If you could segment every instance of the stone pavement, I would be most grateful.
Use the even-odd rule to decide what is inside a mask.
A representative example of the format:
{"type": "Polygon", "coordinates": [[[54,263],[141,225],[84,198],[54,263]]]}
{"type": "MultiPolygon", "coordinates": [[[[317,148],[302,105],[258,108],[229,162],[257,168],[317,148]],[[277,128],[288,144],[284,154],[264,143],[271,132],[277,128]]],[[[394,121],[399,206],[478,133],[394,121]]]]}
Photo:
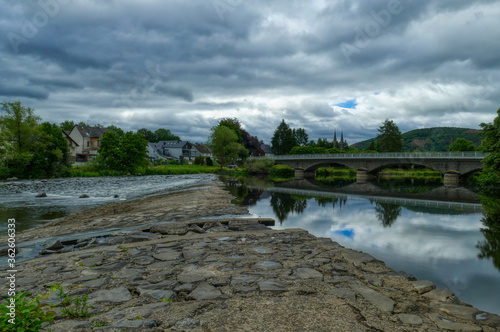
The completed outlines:
{"type": "Polygon", "coordinates": [[[18,288],[37,294],[45,293],[52,284],[61,284],[71,297],[88,294],[91,317],[76,320],[65,318],[58,306],[58,316],[52,325],[45,327],[47,331],[358,331],[500,331],[500,317],[480,311],[462,302],[449,290],[436,288],[431,282],[416,280],[410,275],[392,270],[368,254],[345,248],[329,239],[317,238],[302,230],[272,230],[264,225],[270,223],[269,219],[208,219],[144,227],[136,233],[114,233],[112,245],[51,254],[18,264],[24,278],[18,279],[18,288]]]}

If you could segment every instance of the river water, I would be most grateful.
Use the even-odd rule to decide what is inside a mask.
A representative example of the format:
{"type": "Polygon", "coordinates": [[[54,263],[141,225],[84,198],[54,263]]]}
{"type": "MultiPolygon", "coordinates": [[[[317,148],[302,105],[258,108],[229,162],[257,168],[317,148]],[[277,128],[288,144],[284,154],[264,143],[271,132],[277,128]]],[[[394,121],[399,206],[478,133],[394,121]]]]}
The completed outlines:
{"type": "Polygon", "coordinates": [[[384,262],[391,268],[409,273],[421,280],[431,280],[440,288],[450,288],[460,299],[488,312],[500,314],[500,266],[495,266],[491,259],[477,257],[485,250],[489,255],[498,257],[499,252],[490,252],[496,245],[488,242],[481,229],[485,227],[482,221],[483,213],[476,194],[464,188],[447,189],[438,184],[413,184],[413,188],[404,188],[400,183],[395,184],[396,191],[386,190],[387,182],[382,185],[350,183],[323,185],[292,181],[282,184],[241,184],[229,189],[238,197],[237,202],[248,206],[251,214],[255,216],[276,218],[275,229],[298,228],[305,229],[315,236],[330,238],[346,247],[365,252],[384,262]],[[349,194],[359,187],[367,191],[363,194],[349,194]]]}
{"type": "Polygon", "coordinates": [[[162,176],[118,177],[80,178],[67,178],[44,180],[26,180],[3,183],[0,187],[0,232],[6,232],[8,219],[16,218],[16,231],[19,232],[65,216],[74,211],[97,206],[122,200],[126,200],[158,194],[216,180],[217,176],[209,174],[197,174],[195,175],[162,176]],[[46,192],[47,197],[39,198],[34,197],[41,192],[46,192]],[[80,198],[81,195],[88,195],[88,198],[80,198]]]}
{"type": "MultiPolygon", "coordinates": [[[[484,232],[483,213],[476,194],[464,188],[447,189],[435,183],[416,184],[382,183],[361,185],[344,181],[326,184],[317,182],[291,181],[279,184],[256,178],[242,181],[229,180],[227,188],[236,196],[234,203],[246,205],[252,215],[276,219],[276,229],[302,228],[319,237],[328,237],[344,246],[366,252],[383,261],[391,268],[409,273],[421,280],[431,280],[439,287],[451,289],[461,299],[482,310],[500,314],[500,266],[495,266],[491,259],[478,257],[482,252],[491,257],[499,256],[498,248],[484,232]]],[[[40,181],[20,181],[5,183],[0,188],[0,232],[6,232],[7,219],[16,218],[16,232],[63,217],[74,211],[113,202],[180,190],[189,186],[209,182],[218,178],[214,175],[186,175],[182,176],[159,176],[57,179],[40,181]],[[34,198],[39,192],[47,192],[47,198],[34,198]],[[90,198],[78,198],[83,194],[88,194],[90,198]]],[[[498,239],[498,233],[492,237],[498,239]]]]}

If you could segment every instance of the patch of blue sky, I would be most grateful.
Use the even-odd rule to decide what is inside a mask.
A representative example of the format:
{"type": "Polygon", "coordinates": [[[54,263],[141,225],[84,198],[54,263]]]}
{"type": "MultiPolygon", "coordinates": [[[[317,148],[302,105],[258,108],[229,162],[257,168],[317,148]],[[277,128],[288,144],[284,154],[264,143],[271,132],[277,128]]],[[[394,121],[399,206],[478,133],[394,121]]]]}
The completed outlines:
{"type": "Polygon", "coordinates": [[[350,228],[351,229],[346,229],[334,231],[333,234],[335,234],[343,236],[350,239],[353,239],[355,234],[354,229],[350,228]]]}
{"type": "Polygon", "coordinates": [[[333,106],[337,106],[343,108],[351,109],[355,109],[358,104],[357,105],[356,99],[350,99],[352,100],[348,100],[342,103],[336,104],[333,106]]]}

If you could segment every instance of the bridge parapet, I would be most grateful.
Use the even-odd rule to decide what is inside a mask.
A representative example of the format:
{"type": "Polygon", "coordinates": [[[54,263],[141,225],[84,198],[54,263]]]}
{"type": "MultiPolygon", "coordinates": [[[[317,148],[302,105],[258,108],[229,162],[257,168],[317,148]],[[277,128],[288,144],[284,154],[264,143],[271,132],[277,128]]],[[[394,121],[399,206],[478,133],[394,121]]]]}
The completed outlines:
{"type": "MultiPolygon", "coordinates": [[[[265,158],[276,160],[292,160],[297,159],[301,160],[306,159],[354,159],[377,158],[391,158],[389,159],[400,158],[408,159],[411,158],[462,158],[483,159],[488,155],[484,153],[476,151],[471,151],[469,152],[402,152],[380,153],[347,153],[325,154],[316,154],[294,155],[276,155],[267,157],[265,158]]],[[[262,157],[250,157],[254,159],[264,158],[262,157]]]]}

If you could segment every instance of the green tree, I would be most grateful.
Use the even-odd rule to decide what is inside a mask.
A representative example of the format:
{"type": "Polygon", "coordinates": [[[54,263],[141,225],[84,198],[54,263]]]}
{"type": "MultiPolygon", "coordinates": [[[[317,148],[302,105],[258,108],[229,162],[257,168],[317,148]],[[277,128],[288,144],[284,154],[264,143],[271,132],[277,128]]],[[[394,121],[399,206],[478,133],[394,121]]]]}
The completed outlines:
{"type": "Polygon", "coordinates": [[[449,151],[453,152],[466,151],[475,151],[476,148],[473,142],[465,139],[463,138],[457,138],[449,147],[449,151]]]}
{"type": "Polygon", "coordinates": [[[481,123],[482,131],[480,134],[482,136],[481,149],[484,152],[488,153],[487,157],[483,159],[483,163],[484,167],[479,176],[479,180],[482,185],[496,185],[500,184],[500,108],[497,111],[497,116],[492,123],[481,123]]]}
{"type": "Polygon", "coordinates": [[[38,141],[34,145],[34,151],[30,165],[28,167],[28,173],[33,177],[39,178],[44,177],[59,177],[67,175],[71,166],[70,161],[70,153],[68,143],[62,134],[59,126],[45,121],[40,127],[41,130],[41,134],[38,141]]]}
{"type": "Polygon", "coordinates": [[[301,128],[297,128],[299,129],[294,129],[292,130],[296,143],[296,145],[301,146],[305,146],[308,144],[309,138],[308,134],[306,133],[305,129],[301,128]]]}
{"type": "Polygon", "coordinates": [[[378,143],[378,147],[380,152],[401,152],[403,145],[403,137],[397,125],[391,120],[386,120],[383,124],[378,130],[379,134],[376,139],[378,143]]]}
{"type": "Polygon", "coordinates": [[[376,141],[375,140],[371,141],[371,142],[368,148],[368,151],[377,151],[378,147],[378,145],[376,141]]]}
{"type": "Polygon", "coordinates": [[[207,145],[209,146],[220,165],[221,171],[222,168],[238,158],[240,151],[245,149],[241,144],[237,142],[238,138],[236,133],[228,127],[223,125],[219,125],[212,128],[210,137],[207,145]]]}
{"type": "Polygon", "coordinates": [[[237,143],[243,144],[244,143],[240,121],[236,118],[230,119],[232,118],[224,118],[219,121],[218,125],[220,125],[225,126],[234,131],[237,136],[237,143]]]}
{"type": "Polygon", "coordinates": [[[63,130],[69,131],[73,129],[75,125],[74,121],[69,120],[65,120],[59,124],[59,127],[63,130]]]}
{"type": "Polygon", "coordinates": [[[291,151],[293,147],[297,145],[292,129],[286,123],[284,119],[282,121],[275,131],[271,141],[273,151],[278,155],[282,155],[287,154],[291,151]]]}
{"type": "Polygon", "coordinates": [[[103,165],[104,168],[112,170],[133,172],[138,168],[147,165],[147,141],[141,134],[130,132],[124,132],[121,130],[109,130],[102,136],[99,149],[98,150],[99,154],[97,158],[98,165],[103,165]]]}
{"type": "Polygon", "coordinates": [[[483,208],[483,216],[481,220],[484,228],[479,229],[484,236],[484,240],[478,242],[477,247],[481,252],[477,255],[481,259],[491,259],[496,268],[500,271],[500,194],[498,191],[479,194],[483,208]]]}
{"type": "Polygon", "coordinates": [[[32,161],[34,150],[35,152],[35,143],[39,143],[41,134],[39,124],[40,118],[34,114],[34,109],[22,106],[20,101],[15,102],[5,103],[1,103],[1,110],[5,113],[0,116],[0,157],[2,157],[0,168],[0,177],[12,177],[25,178],[30,176],[28,173],[28,167],[32,161]]]}
{"type": "Polygon", "coordinates": [[[318,147],[326,149],[334,148],[334,143],[332,142],[327,142],[329,141],[325,138],[319,138],[316,144],[316,147],[318,147]]]}
{"type": "Polygon", "coordinates": [[[156,142],[156,135],[152,131],[145,128],[144,128],[137,130],[137,133],[141,134],[148,142],[156,142]]]}
{"type": "Polygon", "coordinates": [[[176,135],[174,135],[169,129],[165,129],[162,128],[158,129],[154,132],[155,136],[155,142],[173,140],[180,140],[180,137],[176,135]]]}

